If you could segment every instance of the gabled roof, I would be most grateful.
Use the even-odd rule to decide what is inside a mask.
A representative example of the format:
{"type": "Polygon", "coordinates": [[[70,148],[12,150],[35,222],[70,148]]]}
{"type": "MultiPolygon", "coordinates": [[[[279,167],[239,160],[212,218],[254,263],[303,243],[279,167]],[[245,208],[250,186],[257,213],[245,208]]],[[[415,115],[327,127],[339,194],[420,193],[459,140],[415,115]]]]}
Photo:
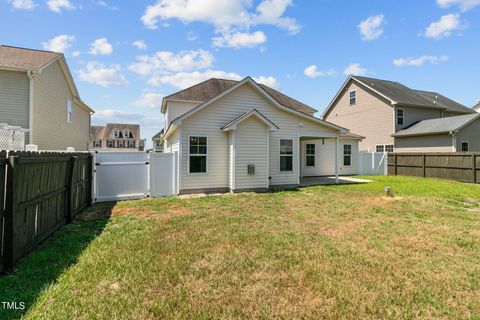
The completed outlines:
{"type": "Polygon", "coordinates": [[[393,105],[415,107],[436,109],[449,112],[465,114],[470,114],[474,112],[473,110],[436,92],[432,92],[412,89],[398,82],[358,76],[350,76],[322,115],[322,118],[328,114],[340,96],[351,81],[354,81],[364,86],[373,91],[388,101],[393,105]]]}
{"type": "Polygon", "coordinates": [[[136,124],[127,124],[109,123],[104,126],[99,126],[91,125],[91,132],[95,137],[97,139],[114,139],[113,130],[118,129],[121,133],[121,138],[127,138],[122,136],[125,129],[128,129],[133,137],[133,139],[140,139],[140,125],[136,124]]]}
{"type": "Polygon", "coordinates": [[[287,107],[281,104],[264,90],[262,86],[257,83],[250,77],[246,77],[241,81],[224,91],[220,94],[205,102],[199,105],[170,122],[168,127],[165,132],[165,137],[168,136],[171,131],[170,128],[175,127],[181,124],[182,120],[187,118],[193,114],[201,110],[211,104],[217,101],[234,90],[243,85],[248,84],[261,95],[271,102],[274,106],[287,112],[293,113],[298,116],[312,121],[335,130],[337,130],[341,133],[348,132],[348,129],[339,126],[324,120],[320,119],[308,114],[304,113],[292,108],[287,107]]]}
{"type": "Polygon", "coordinates": [[[152,137],[152,141],[153,140],[161,139],[164,132],[164,129],[162,129],[152,137]]]}
{"type": "Polygon", "coordinates": [[[446,133],[455,132],[459,130],[473,121],[480,118],[480,114],[478,113],[465,115],[457,116],[441,118],[425,120],[419,122],[405,129],[401,130],[391,136],[398,137],[424,135],[446,133]]]}
{"type": "Polygon", "coordinates": [[[245,113],[234,119],[221,128],[221,130],[226,131],[235,130],[237,125],[252,116],[255,116],[260,120],[268,127],[269,127],[271,131],[275,131],[279,129],[280,128],[276,125],[265,116],[257,110],[253,109],[245,113]]]}
{"type": "MultiPolygon", "coordinates": [[[[200,102],[205,102],[217,96],[240,82],[241,81],[230,80],[224,79],[212,78],[205,81],[168,96],[164,97],[164,102],[162,105],[162,112],[165,112],[165,100],[171,100],[191,101],[200,102]]],[[[312,114],[318,111],[301,102],[283,94],[263,84],[258,84],[264,90],[274,99],[279,103],[285,106],[307,114],[312,114]]]]}
{"type": "Polygon", "coordinates": [[[0,68],[13,69],[28,71],[38,71],[53,61],[59,58],[63,54],[53,52],[8,46],[4,45],[0,45],[0,68]]]}
{"type": "Polygon", "coordinates": [[[472,109],[477,110],[475,111],[480,112],[480,101],[478,101],[478,102],[475,106],[474,105],[472,109]]]}

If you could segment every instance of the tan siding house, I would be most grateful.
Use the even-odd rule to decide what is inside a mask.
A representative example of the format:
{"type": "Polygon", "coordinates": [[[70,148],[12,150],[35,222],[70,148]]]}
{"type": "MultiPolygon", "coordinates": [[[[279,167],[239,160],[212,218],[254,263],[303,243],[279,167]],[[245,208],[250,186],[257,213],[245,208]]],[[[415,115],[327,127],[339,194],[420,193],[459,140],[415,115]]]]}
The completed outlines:
{"type": "Polygon", "coordinates": [[[29,130],[26,143],[38,145],[39,150],[64,150],[68,147],[73,147],[78,151],[87,151],[90,140],[90,118],[93,111],[80,98],[63,55],[58,53],[5,46],[0,46],[0,106],[0,122],[16,125],[29,130]]]}
{"type": "Polygon", "coordinates": [[[127,124],[109,123],[104,126],[91,126],[91,131],[92,141],[90,145],[90,150],[101,151],[113,151],[117,152],[130,151],[144,151],[144,140],[141,139],[140,129],[140,125],[136,124],[127,124]]]}
{"type": "MultiPolygon", "coordinates": [[[[191,110],[188,103],[184,110],[190,110],[175,119],[171,119],[163,136],[165,152],[178,152],[179,170],[178,192],[185,193],[204,191],[225,191],[266,190],[272,187],[299,185],[303,176],[338,175],[344,172],[348,174],[356,174],[353,159],[343,171],[343,144],[348,144],[355,151],[361,136],[353,135],[345,136],[348,130],[311,116],[313,109],[295,100],[272,91],[272,95],[249,77],[239,82],[220,79],[212,79],[202,84],[206,92],[214,90],[212,97],[202,97],[195,94],[187,98],[190,88],[180,92],[183,100],[190,98],[200,104],[191,110]],[[313,165],[311,170],[302,173],[304,146],[306,140],[319,145],[314,162],[318,163],[317,171],[313,165]],[[326,143],[331,147],[323,149],[319,147],[326,143]],[[203,102],[198,102],[203,98],[209,99],[203,102]],[[218,91],[211,88],[218,87],[218,91]],[[279,99],[285,104],[280,104],[279,99]],[[336,156],[335,150],[339,151],[336,156]]],[[[170,112],[178,106],[178,95],[175,94],[164,99],[163,113],[170,112]],[[170,105],[170,98],[176,103],[170,105]]]]}
{"type": "Polygon", "coordinates": [[[411,89],[397,82],[376,79],[364,77],[350,76],[322,115],[323,119],[351,130],[366,138],[359,143],[360,150],[375,151],[393,151],[408,150],[439,151],[452,150],[452,140],[447,144],[444,138],[434,137],[429,138],[423,137],[415,141],[416,137],[402,138],[401,142],[395,134],[426,120],[460,116],[474,113],[474,111],[448,98],[437,93],[411,89]]]}

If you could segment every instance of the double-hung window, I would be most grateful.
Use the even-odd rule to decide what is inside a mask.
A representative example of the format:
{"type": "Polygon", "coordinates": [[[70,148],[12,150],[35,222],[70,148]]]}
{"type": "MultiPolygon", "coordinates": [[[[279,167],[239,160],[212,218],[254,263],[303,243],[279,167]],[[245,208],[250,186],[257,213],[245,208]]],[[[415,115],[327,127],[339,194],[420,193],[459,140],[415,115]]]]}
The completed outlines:
{"type": "Polygon", "coordinates": [[[396,121],[397,125],[404,125],[404,109],[398,108],[400,109],[396,109],[396,121]]]}
{"type": "Polygon", "coordinates": [[[189,173],[207,173],[207,137],[197,136],[191,136],[189,139],[189,173]]]}
{"type": "Polygon", "coordinates": [[[73,117],[73,105],[71,100],[67,100],[67,121],[68,123],[72,123],[73,117]]]}
{"type": "Polygon", "coordinates": [[[462,141],[461,144],[461,152],[469,152],[469,142],[465,141],[462,141]]]}
{"type": "Polygon", "coordinates": [[[348,144],[345,144],[343,147],[343,162],[344,166],[351,166],[352,160],[352,145],[348,144]]]}
{"type": "Polygon", "coordinates": [[[308,167],[315,166],[315,144],[306,144],[306,166],[308,167]]]}
{"type": "Polygon", "coordinates": [[[280,171],[284,171],[285,172],[289,171],[293,171],[293,140],[291,139],[280,139],[280,171]]]}
{"type": "Polygon", "coordinates": [[[350,106],[355,105],[356,103],[356,91],[354,90],[349,92],[349,102],[350,106]]]}
{"type": "Polygon", "coordinates": [[[394,145],[385,145],[385,152],[390,153],[394,152],[394,145]]]}
{"type": "Polygon", "coordinates": [[[114,140],[107,140],[107,147],[109,148],[113,148],[115,147],[114,142],[114,140]]]}
{"type": "Polygon", "coordinates": [[[135,140],[129,140],[128,143],[128,147],[131,148],[135,148],[135,140]]]}
{"type": "Polygon", "coordinates": [[[381,153],[385,152],[385,146],[383,145],[376,145],[376,152],[381,152],[381,153]]]}
{"type": "Polygon", "coordinates": [[[94,140],[94,147],[96,148],[101,147],[101,140],[94,140]]]}

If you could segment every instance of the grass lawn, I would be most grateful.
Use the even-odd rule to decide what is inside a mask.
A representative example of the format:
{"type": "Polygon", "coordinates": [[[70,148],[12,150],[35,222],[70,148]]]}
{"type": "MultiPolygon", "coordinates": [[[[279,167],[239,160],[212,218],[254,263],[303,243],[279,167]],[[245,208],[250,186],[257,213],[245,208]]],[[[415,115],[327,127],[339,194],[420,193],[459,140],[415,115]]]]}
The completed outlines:
{"type": "Polygon", "coordinates": [[[14,273],[0,278],[1,301],[24,301],[27,309],[15,312],[0,310],[0,318],[24,317],[28,319],[77,319],[264,318],[307,318],[348,319],[409,318],[480,319],[480,186],[430,179],[399,177],[373,177],[377,181],[371,184],[313,187],[299,190],[265,194],[246,194],[183,199],[154,199],[96,205],[75,219],[74,223],[64,227],[38,249],[21,262],[14,273]],[[396,197],[391,199],[384,197],[383,187],[392,186],[396,197]]]}

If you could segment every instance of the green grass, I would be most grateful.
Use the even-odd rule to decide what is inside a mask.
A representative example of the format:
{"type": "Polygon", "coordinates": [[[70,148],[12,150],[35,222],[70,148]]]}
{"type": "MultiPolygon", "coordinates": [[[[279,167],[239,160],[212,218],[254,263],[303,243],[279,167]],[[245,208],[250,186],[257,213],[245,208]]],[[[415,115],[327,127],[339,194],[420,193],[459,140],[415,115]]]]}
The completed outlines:
{"type": "Polygon", "coordinates": [[[0,318],[8,319],[23,316],[27,319],[140,319],[282,318],[343,319],[413,318],[480,319],[480,186],[439,180],[401,177],[371,177],[376,181],[370,184],[314,187],[299,190],[264,194],[246,194],[184,199],[154,199],[97,205],[79,216],[72,224],[62,228],[42,246],[22,261],[14,273],[0,278],[0,296],[3,301],[25,301],[27,308],[22,311],[0,311],[0,318]],[[395,199],[385,198],[383,188],[387,185],[393,187],[395,199]]]}

